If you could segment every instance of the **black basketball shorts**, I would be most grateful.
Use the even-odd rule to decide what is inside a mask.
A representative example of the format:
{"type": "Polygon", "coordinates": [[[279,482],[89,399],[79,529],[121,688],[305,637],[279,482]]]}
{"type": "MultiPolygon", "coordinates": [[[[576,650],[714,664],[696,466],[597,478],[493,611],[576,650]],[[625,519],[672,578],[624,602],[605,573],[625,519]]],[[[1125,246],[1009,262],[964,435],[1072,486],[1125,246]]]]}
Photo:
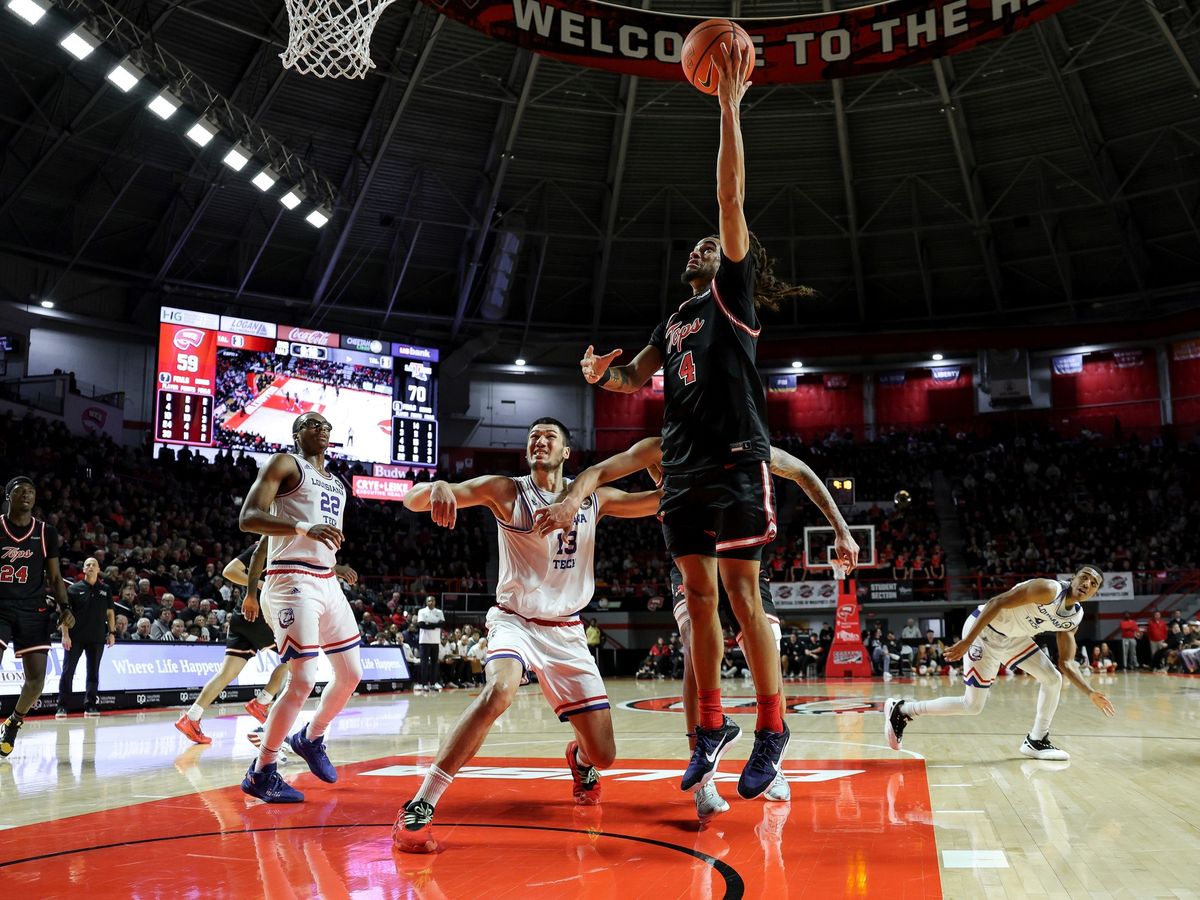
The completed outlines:
{"type": "Polygon", "coordinates": [[[766,462],[757,462],[666,476],[659,512],[667,549],[672,558],[691,555],[748,560],[760,559],[763,546],[773,540],[777,530],[771,476],[766,462]]]}
{"type": "Polygon", "coordinates": [[[11,645],[17,657],[29,652],[47,652],[50,648],[50,637],[53,630],[53,611],[49,600],[39,604],[19,603],[0,603],[0,651],[11,645]]]}
{"type": "Polygon", "coordinates": [[[239,615],[231,618],[226,644],[226,655],[237,656],[248,659],[261,650],[275,647],[275,639],[271,628],[265,619],[262,611],[253,623],[239,615]]]}

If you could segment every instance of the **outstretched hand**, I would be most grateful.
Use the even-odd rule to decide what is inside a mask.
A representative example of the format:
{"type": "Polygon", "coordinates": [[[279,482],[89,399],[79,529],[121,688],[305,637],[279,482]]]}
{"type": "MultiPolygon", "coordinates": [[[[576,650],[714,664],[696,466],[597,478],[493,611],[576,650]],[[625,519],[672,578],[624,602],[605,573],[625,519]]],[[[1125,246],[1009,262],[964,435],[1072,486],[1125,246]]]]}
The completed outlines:
{"type": "Polygon", "coordinates": [[[605,355],[596,356],[593,345],[589,345],[580,361],[581,368],[583,376],[589,384],[595,384],[604,374],[615,359],[622,353],[622,349],[616,349],[605,355]]]}
{"type": "Polygon", "coordinates": [[[1089,698],[1093,704],[1099,710],[1107,717],[1114,717],[1116,713],[1115,707],[1109,699],[1103,694],[1097,691],[1093,691],[1089,694],[1089,698]]]}
{"type": "Polygon", "coordinates": [[[574,518],[578,511],[578,505],[565,501],[560,501],[537,510],[534,515],[534,530],[543,537],[559,531],[569,531],[574,522],[574,518]]]}
{"type": "Polygon", "coordinates": [[[728,43],[721,43],[721,54],[712,61],[718,73],[717,97],[721,104],[731,106],[736,109],[745,93],[752,83],[748,81],[751,58],[744,52],[740,41],[732,41],[733,47],[732,52],[728,43]]]}

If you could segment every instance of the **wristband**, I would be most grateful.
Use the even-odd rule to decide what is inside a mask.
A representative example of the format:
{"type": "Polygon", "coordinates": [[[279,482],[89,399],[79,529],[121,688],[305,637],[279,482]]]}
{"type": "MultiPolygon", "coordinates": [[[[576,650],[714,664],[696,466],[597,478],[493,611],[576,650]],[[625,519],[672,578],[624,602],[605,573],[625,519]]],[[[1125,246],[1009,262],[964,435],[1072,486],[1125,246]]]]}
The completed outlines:
{"type": "Polygon", "coordinates": [[[611,369],[606,369],[604,373],[600,377],[595,384],[598,387],[603,387],[611,378],[611,369]]]}
{"type": "Polygon", "coordinates": [[[315,527],[315,524],[303,521],[299,521],[294,525],[295,533],[300,536],[306,537],[309,530],[315,527]]]}

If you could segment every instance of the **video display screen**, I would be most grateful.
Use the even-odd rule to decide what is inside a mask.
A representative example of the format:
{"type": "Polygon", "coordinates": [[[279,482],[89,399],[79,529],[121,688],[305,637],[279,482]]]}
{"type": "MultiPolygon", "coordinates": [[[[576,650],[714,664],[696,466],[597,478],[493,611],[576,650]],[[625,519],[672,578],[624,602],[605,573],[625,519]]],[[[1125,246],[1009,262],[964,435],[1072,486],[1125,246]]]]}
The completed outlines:
{"type": "Polygon", "coordinates": [[[311,411],[322,413],[332,425],[330,456],[371,463],[398,463],[414,467],[436,467],[438,454],[437,401],[438,350],[254,320],[165,307],[161,308],[156,397],[155,440],[156,446],[194,446],[268,454],[292,449],[291,425],[296,416],[311,411]]]}

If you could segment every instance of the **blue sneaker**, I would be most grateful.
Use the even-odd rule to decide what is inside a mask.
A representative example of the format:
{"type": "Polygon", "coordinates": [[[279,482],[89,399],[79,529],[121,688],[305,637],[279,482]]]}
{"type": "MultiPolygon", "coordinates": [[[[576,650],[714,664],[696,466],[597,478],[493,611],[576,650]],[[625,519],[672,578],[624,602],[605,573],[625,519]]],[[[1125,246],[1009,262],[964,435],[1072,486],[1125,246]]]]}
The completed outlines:
{"type": "Polygon", "coordinates": [[[328,758],[325,748],[323,737],[313,740],[307,739],[307,723],[301,730],[286,739],[288,746],[307,763],[311,772],[325,782],[333,783],[338,780],[337,771],[328,758]]]}
{"type": "Polygon", "coordinates": [[[681,790],[693,793],[708,783],[716,771],[722,757],[729,747],[735,744],[742,730],[726,715],[720,728],[714,729],[695,728],[696,746],[682,779],[681,790]]]}
{"type": "Polygon", "coordinates": [[[763,729],[755,732],[755,743],[738,781],[738,794],[745,799],[752,799],[761,795],[773,785],[780,771],[785,750],[790,738],[790,731],[784,721],[782,732],[774,732],[763,729]]]}
{"type": "Polygon", "coordinates": [[[304,795],[284,781],[278,773],[275,763],[266,765],[261,771],[255,772],[255,763],[252,762],[241,784],[241,789],[245,793],[269,803],[298,803],[304,801],[304,795]]]}

